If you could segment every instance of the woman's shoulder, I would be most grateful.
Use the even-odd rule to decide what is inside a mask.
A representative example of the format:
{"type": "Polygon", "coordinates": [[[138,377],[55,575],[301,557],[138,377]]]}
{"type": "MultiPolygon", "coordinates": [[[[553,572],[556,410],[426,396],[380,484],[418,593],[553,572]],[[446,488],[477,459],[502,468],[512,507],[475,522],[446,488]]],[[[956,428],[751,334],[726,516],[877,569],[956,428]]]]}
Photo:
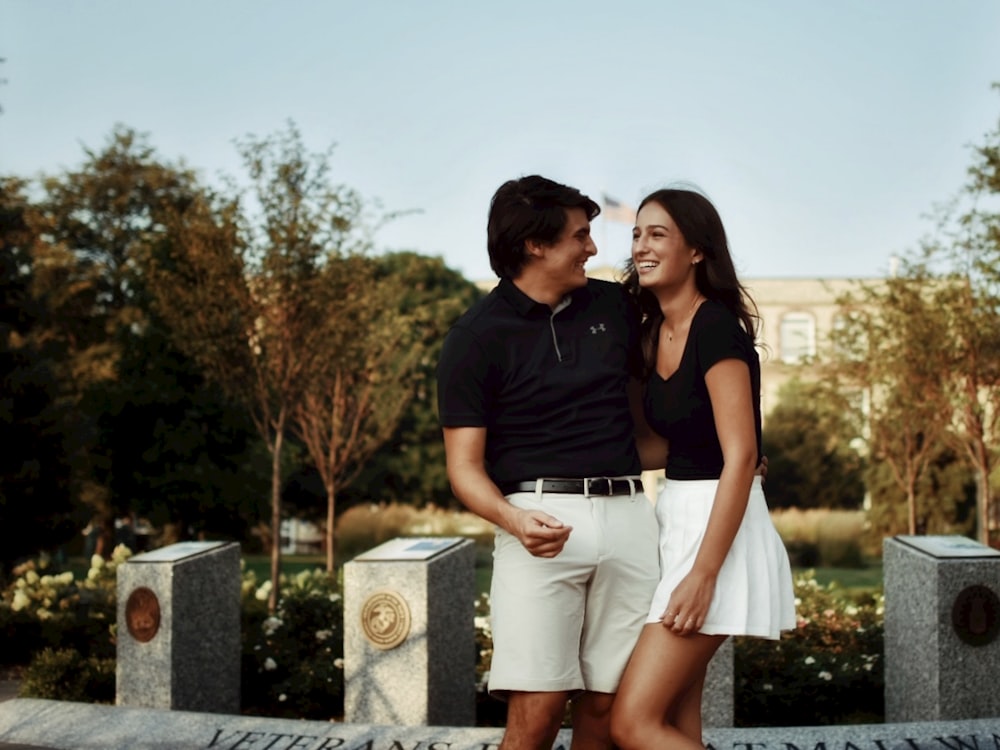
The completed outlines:
{"type": "Polygon", "coordinates": [[[711,299],[706,299],[699,308],[695,316],[695,320],[699,323],[699,327],[711,327],[715,328],[733,326],[740,327],[739,318],[721,302],[711,299]]]}
{"type": "Polygon", "coordinates": [[[753,349],[753,341],[742,325],[738,316],[721,302],[708,298],[699,308],[693,320],[692,328],[696,330],[696,335],[699,340],[710,343],[720,343],[725,341],[738,342],[753,349]]]}

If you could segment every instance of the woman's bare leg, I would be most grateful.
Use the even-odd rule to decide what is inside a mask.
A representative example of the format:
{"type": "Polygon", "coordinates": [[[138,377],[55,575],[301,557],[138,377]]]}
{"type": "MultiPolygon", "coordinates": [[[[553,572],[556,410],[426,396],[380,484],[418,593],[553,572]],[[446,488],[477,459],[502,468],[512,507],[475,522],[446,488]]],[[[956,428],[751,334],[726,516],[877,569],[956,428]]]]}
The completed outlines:
{"type": "Polygon", "coordinates": [[[703,750],[701,735],[701,701],[707,664],[726,637],[696,634],[680,637],[657,622],[644,627],[625,673],[612,709],[611,729],[614,742],[623,750],[643,748],[672,748],[678,750],[703,750]]]}

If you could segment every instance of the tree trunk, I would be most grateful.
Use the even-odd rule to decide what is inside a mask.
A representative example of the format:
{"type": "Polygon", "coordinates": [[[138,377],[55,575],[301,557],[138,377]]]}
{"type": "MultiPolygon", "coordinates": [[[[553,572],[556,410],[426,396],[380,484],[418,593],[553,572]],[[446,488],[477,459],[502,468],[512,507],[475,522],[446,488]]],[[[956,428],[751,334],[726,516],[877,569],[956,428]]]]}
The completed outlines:
{"type": "Polygon", "coordinates": [[[908,515],[908,526],[910,535],[916,535],[916,497],[915,490],[912,485],[907,491],[908,515]]]}
{"type": "Polygon", "coordinates": [[[334,533],[335,521],[335,488],[334,484],[330,484],[327,488],[327,508],[326,531],[326,570],[331,576],[334,572],[334,541],[335,537],[334,533]]]}
{"type": "Polygon", "coordinates": [[[271,588],[268,599],[268,610],[272,614],[276,611],[280,584],[281,532],[280,533],[281,514],[281,452],[283,444],[284,428],[284,409],[280,413],[276,428],[272,458],[272,494],[271,535],[272,539],[270,567],[271,573],[271,588]]]}
{"type": "Polygon", "coordinates": [[[977,519],[977,538],[980,543],[989,546],[990,542],[990,498],[988,476],[984,474],[983,467],[979,466],[975,471],[977,519]]]}

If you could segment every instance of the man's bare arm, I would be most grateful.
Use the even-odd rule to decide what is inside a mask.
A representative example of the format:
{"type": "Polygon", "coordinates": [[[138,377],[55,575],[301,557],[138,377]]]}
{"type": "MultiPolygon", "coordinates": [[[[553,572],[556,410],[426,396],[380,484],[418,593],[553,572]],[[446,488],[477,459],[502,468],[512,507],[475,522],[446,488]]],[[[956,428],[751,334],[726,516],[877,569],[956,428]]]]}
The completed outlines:
{"type": "Polygon", "coordinates": [[[485,468],[486,429],[477,427],[456,427],[443,429],[448,477],[454,494],[469,510],[514,535],[531,554],[540,557],[554,557],[562,550],[572,528],[542,511],[527,511],[511,505],[490,478],[485,468]]]}

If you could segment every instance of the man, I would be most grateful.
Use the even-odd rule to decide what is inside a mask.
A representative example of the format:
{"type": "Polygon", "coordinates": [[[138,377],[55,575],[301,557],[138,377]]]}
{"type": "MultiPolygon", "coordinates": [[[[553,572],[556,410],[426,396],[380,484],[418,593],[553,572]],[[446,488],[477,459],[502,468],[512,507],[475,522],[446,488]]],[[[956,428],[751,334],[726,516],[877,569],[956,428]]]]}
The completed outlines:
{"type": "Polygon", "coordinates": [[[573,749],[610,748],[608,720],[612,698],[644,620],[658,579],[657,526],[651,503],[643,496],[628,386],[641,367],[637,315],[620,285],[586,278],[584,265],[596,252],[589,225],[601,208],[581,192],[536,175],[505,182],[492,198],[488,223],[488,252],[500,285],[463,315],[448,334],[438,367],[439,406],[452,491],[469,509],[497,526],[491,599],[494,652],[488,689],[508,701],[508,720],[501,749],[551,748],[572,697],[573,749]]]}

